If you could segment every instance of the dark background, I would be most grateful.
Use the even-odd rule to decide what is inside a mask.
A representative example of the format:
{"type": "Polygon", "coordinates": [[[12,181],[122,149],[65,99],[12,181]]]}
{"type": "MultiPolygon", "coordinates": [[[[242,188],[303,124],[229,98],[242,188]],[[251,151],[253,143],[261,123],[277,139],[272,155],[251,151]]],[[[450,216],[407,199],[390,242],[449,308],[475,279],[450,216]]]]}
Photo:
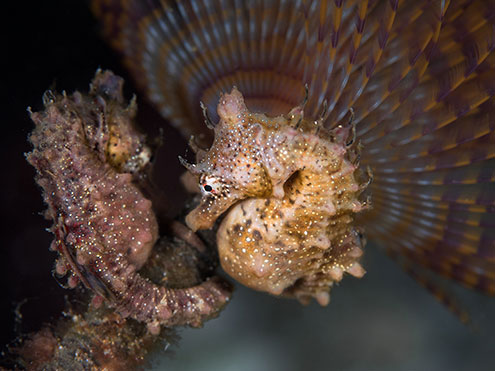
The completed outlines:
{"type": "MultiPolygon", "coordinates": [[[[210,322],[201,330],[184,330],[180,348],[171,347],[153,362],[157,369],[184,370],[434,370],[495,370],[495,300],[456,288],[455,292],[471,312],[475,324],[473,328],[464,326],[433,298],[379,251],[379,247],[370,245],[363,263],[369,273],[361,280],[347,278],[333,292],[330,306],[322,309],[315,305],[304,307],[292,301],[282,300],[241,288],[236,291],[233,301],[219,319],[210,322]]],[[[51,273],[56,254],[48,250],[52,236],[44,230],[50,225],[41,215],[44,208],[39,190],[34,181],[34,169],[25,161],[24,153],[31,150],[26,138],[33,126],[25,109],[30,105],[34,111],[42,109],[41,96],[48,87],[60,91],[86,90],[97,67],[108,68],[126,78],[127,98],[135,91],[118,58],[99,37],[98,26],[90,13],[86,1],[7,2],[2,12],[2,61],[7,63],[2,69],[0,90],[2,185],[1,193],[3,242],[0,252],[0,272],[2,324],[0,335],[2,347],[20,334],[37,330],[43,321],[50,321],[62,311],[67,290],[61,288],[51,273]],[[15,308],[22,317],[16,322],[15,308]]],[[[177,133],[163,122],[147,103],[138,96],[139,118],[151,135],[156,134],[159,126],[164,128],[164,143],[157,157],[157,180],[168,197],[179,205],[184,196],[177,180],[180,170],[176,156],[185,152],[186,144],[177,133]]]]}
{"type": "MultiPolygon", "coordinates": [[[[42,110],[42,95],[48,89],[70,93],[75,90],[86,91],[97,68],[108,69],[125,78],[125,95],[129,100],[136,91],[121,65],[119,56],[114,53],[100,37],[98,25],[90,12],[88,2],[51,0],[27,2],[9,2],[2,12],[1,44],[3,48],[1,60],[7,64],[2,69],[0,89],[1,129],[0,144],[2,166],[1,199],[2,220],[1,229],[3,238],[0,259],[1,311],[2,324],[0,334],[2,348],[19,334],[37,330],[41,323],[57,316],[63,308],[67,291],[60,286],[51,274],[57,254],[48,250],[53,235],[44,230],[51,225],[42,215],[45,209],[41,196],[41,190],[34,182],[35,171],[25,160],[24,154],[32,149],[26,138],[34,126],[27,111],[28,105],[34,111],[42,110]],[[16,307],[23,319],[16,324],[16,307]]],[[[182,171],[176,155],[183,154],[188,144],[168,125],[138,96],[139,120],[151,135],[157,135],[159,127],[163,129],[163,142],[156,159],[156,167],[165,170],[157,172],[156,180],[170,200],[173,206],[179,205],[185,196],[179,183],[169,181],[177,178],[182,171]]]]}
{"type": "Polygon", "coordinates": [[[60,1],[28,2],[10,2],[2,12],[2,60],[8,64],[3,68],[1,88],[1,111],[4,116],[1,120],[2,189],[0,193],[2,209],[2,233],[3,239],[0,262],[1,266],[2,320],[1,343],[4,344],[16,336],[15,329],[24,332],[36,330],[41,323],[57,315],[63,307],[65,290],[59,287],[51,272],[56,254],[47,250],[52,236],[44,230],[49,224],[40,213],[45,209],[40,196],[40,190],[33,181],[34,169],[25,161],[24,153],[31,149],[26,137],[33,127],[27,112],[28,105],[35,111],[42,109],[41,97],[44,91],[51,87],[70,92],[76,89],[86,89],[95,69],[101,65],[118,66],[117,60],[97,37],[97,30],[85,3],[60,1]],[[18,327],[14,328],[14,311],[18,305],[23,318],[18,327]]]}

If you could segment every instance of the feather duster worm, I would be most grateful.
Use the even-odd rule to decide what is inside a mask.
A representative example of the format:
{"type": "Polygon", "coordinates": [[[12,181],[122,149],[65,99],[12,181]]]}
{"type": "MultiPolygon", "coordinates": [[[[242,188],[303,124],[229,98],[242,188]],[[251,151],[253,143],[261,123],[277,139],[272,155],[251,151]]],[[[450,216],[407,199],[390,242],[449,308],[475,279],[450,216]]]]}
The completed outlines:
{"type": "Polygon", "coordinates": [[[305,84],[309,85],[309,98],[304,110],[306,117],[317,118],[325,101],[329,109],[322,120],[324,127],[331,129],[339,125],[352,107],[355,113],[356,136],[362,141],[362,165],[371,167],[375,180],[370,187],[374,209],[358,218],[368,237],[381,243],[389,253],[407,263],[419,264],[439,274],[486,293],[495,294],[495,99],[495,8],[492,2],[476,1],[272,1],[172,1],[94,0],[93,10],[103,20],[105,36],[122,54],[136,81],[164,116],[187,137],[194,135],[199,143],[210,143],[212,134],[201,122],[200,100],[211,113],[222,92],[237,86],[251,112],[263,112],[271,116],[287,113],[302,100],[305,84]]]}

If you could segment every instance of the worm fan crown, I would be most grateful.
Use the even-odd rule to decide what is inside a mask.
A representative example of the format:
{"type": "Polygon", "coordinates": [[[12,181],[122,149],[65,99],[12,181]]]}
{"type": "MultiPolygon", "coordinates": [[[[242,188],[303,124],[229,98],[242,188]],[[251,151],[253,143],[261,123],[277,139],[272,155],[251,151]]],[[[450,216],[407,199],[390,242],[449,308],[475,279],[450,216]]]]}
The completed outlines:
{"type": "Polygon", "coordinates": [[[324,122],[327,128],[335,127],[353,107],[358,135],[363,144],[362,163],[372,168],[375,180],[371,186],[374,208],[361,219],[369,238],[378,241],[394,255],[414,264],[418,263],[442,275],[491,294],[495,293],[495,55],[495,8],[490,1],[253,1],[94,1],[95,12],[105,20],[105,33],[117,49],[121,51],[136,80],[166,118],[187,136],[192,134],[206,142],[212,135],[202,123],[199,101],[203,101],[212,113],[221,91],[229,91],[235,85],[242,91],[251,110],[274,115],[287,112],[302,100],[305,82],[309,87],[309,99],[305,108],[305,116],[316,118],[325,100],[328,106],[324,122]]]}

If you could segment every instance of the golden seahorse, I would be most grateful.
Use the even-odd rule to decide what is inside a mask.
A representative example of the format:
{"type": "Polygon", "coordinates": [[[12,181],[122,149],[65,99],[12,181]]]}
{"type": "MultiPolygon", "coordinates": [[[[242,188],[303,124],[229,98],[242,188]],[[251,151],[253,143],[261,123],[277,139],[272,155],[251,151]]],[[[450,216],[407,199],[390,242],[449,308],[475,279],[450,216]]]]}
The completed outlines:
{"type": "Polygon", "coordinates": [[[192,230],[210,228],[221,214],[228,211],[217,232],[217,242],[222,268],[234,278],[249,287],[276,295],[294,296],[306,304],[312,296],[322,305],[329,303],[329,290],[333,283],[341,280],[345,271],[356,277],[362,277],[365,271],[358,262],[362,252],[363,242],[358,229],[354,225],[354,214],[366,207],[368,202],[357,199],[366,187],[365,183],[360,184],[359,157],[359,144],[352,139],[353,127],[349,124],[329,130],[322,127],[322,120],[309,120],[304,118],[302,106],[295,107],[286,115],[271,117],[249,111],[240,92],[235,87],[231,93],[222,95],[218,107],[219,123],[214,126],[215,138],[210,150],[198,152],[199,163],[194,165],[183,162],[192,173],[199,176],[200,187],[203,194],[200,205],[187,216],[186,221],[192,230]]]}

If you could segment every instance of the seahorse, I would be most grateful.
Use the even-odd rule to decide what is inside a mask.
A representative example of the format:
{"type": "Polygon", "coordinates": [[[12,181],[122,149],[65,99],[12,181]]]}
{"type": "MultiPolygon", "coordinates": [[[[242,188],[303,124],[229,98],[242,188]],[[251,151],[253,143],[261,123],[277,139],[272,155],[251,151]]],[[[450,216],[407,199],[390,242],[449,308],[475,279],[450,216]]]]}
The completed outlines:
{"type": "Polygon", "coordinates": [[[186,222],[192,230],[210,228],[221,214],[228,211],[217,232],[217,244],[222,268],[238,281],[249,287],[276,295],[293,296],[306,304],[312,296],[322,305],[329,303],[329,290],[333,283],[341,280],[345,271],[359,278],[365,273],[358,261],[362,253],[363,242],[359,231],[354,225],[354,214],[368,206],[365,201],[359,201],[358,197],[366,187],[366,183],[360,184],[356,176],[359,163],[359,144],[347,137],[352,136],[352,125],[341,125],[333,130],[322,128],[322,120],[305,120],[302,106],[295,107],[285,116],[270,117],[249,111],[240,92],[234,87],[230,94],[221,95],[218,107],[219,123],[214,126],[215,138],[210,150],[200,153],[201,162],[193,165],[183,162],[192,173],[198,176],[203,196],[199,205],[187,215],[186,222]]]}
{"type": "Polygon", "coordinates": [[[488,294],[495,295],[495,189],[494,185],[495,133],[494,117],[495,107],[495,14],[492,2],[480,0],[466,2],[452,1],[253,1],[230,2],[189,0],[181,1],[93,0],[93,10],[102,21],[106,38],[120,52],[135,81],[166,119],[181,131],[187,140],[193,134],[200,144],[210,145],[213,133],[202,124],[199,100],[207,107],[214,122],[218,119],[214,110],[221,92],[230,91],[235,84],[241,91],[250,110],[275,116],[286,113],[299,104],[306,83],[310,94],[304,110],[305,117],[318,118],[324,101],[329,103],[323,126],[330,129],[338,127],[353,107],[357,138],[362,142],[361,167],[371,167],[374,179],[369,188],[374,208],[355,217],[369,239],[377,242],[386,252],[409,265],[418,266],[488,294]]]}
{"type": "Polygon", "coordinates": [[[51,248],[61,254],[54,270],[59,276],[70,272],[69,286],[74,287],[80,281],[96,295],[95,304],[105,300],[123,316],[133,318],[146,324],[151,333],[158,334],[161,325],[173,326],[178,324],[201,325],[202,321],[217,314],[229,299],[230,290],[219,277],[213,277],[195,286],[176,289],[157,284],[137,272],[147,261],[158,238],[158,223],[150,201],[132,179],[147,168],[151,153],[144,136],[136,128],[133,121],[136,111],[135,101],[126,107],[123,95],[123,80],[109,71],[98,71],[93,81],[89,94],[74,93],[70,95],[47,92],[44,98],[45,110],[30,114],[36,126],[30,136],[33,149],[26,158],[37,170],[37,182],[43,189],[43,195],[48,208],[45,215],[54,222],[51,230],[55,237],[51,248]]]}

